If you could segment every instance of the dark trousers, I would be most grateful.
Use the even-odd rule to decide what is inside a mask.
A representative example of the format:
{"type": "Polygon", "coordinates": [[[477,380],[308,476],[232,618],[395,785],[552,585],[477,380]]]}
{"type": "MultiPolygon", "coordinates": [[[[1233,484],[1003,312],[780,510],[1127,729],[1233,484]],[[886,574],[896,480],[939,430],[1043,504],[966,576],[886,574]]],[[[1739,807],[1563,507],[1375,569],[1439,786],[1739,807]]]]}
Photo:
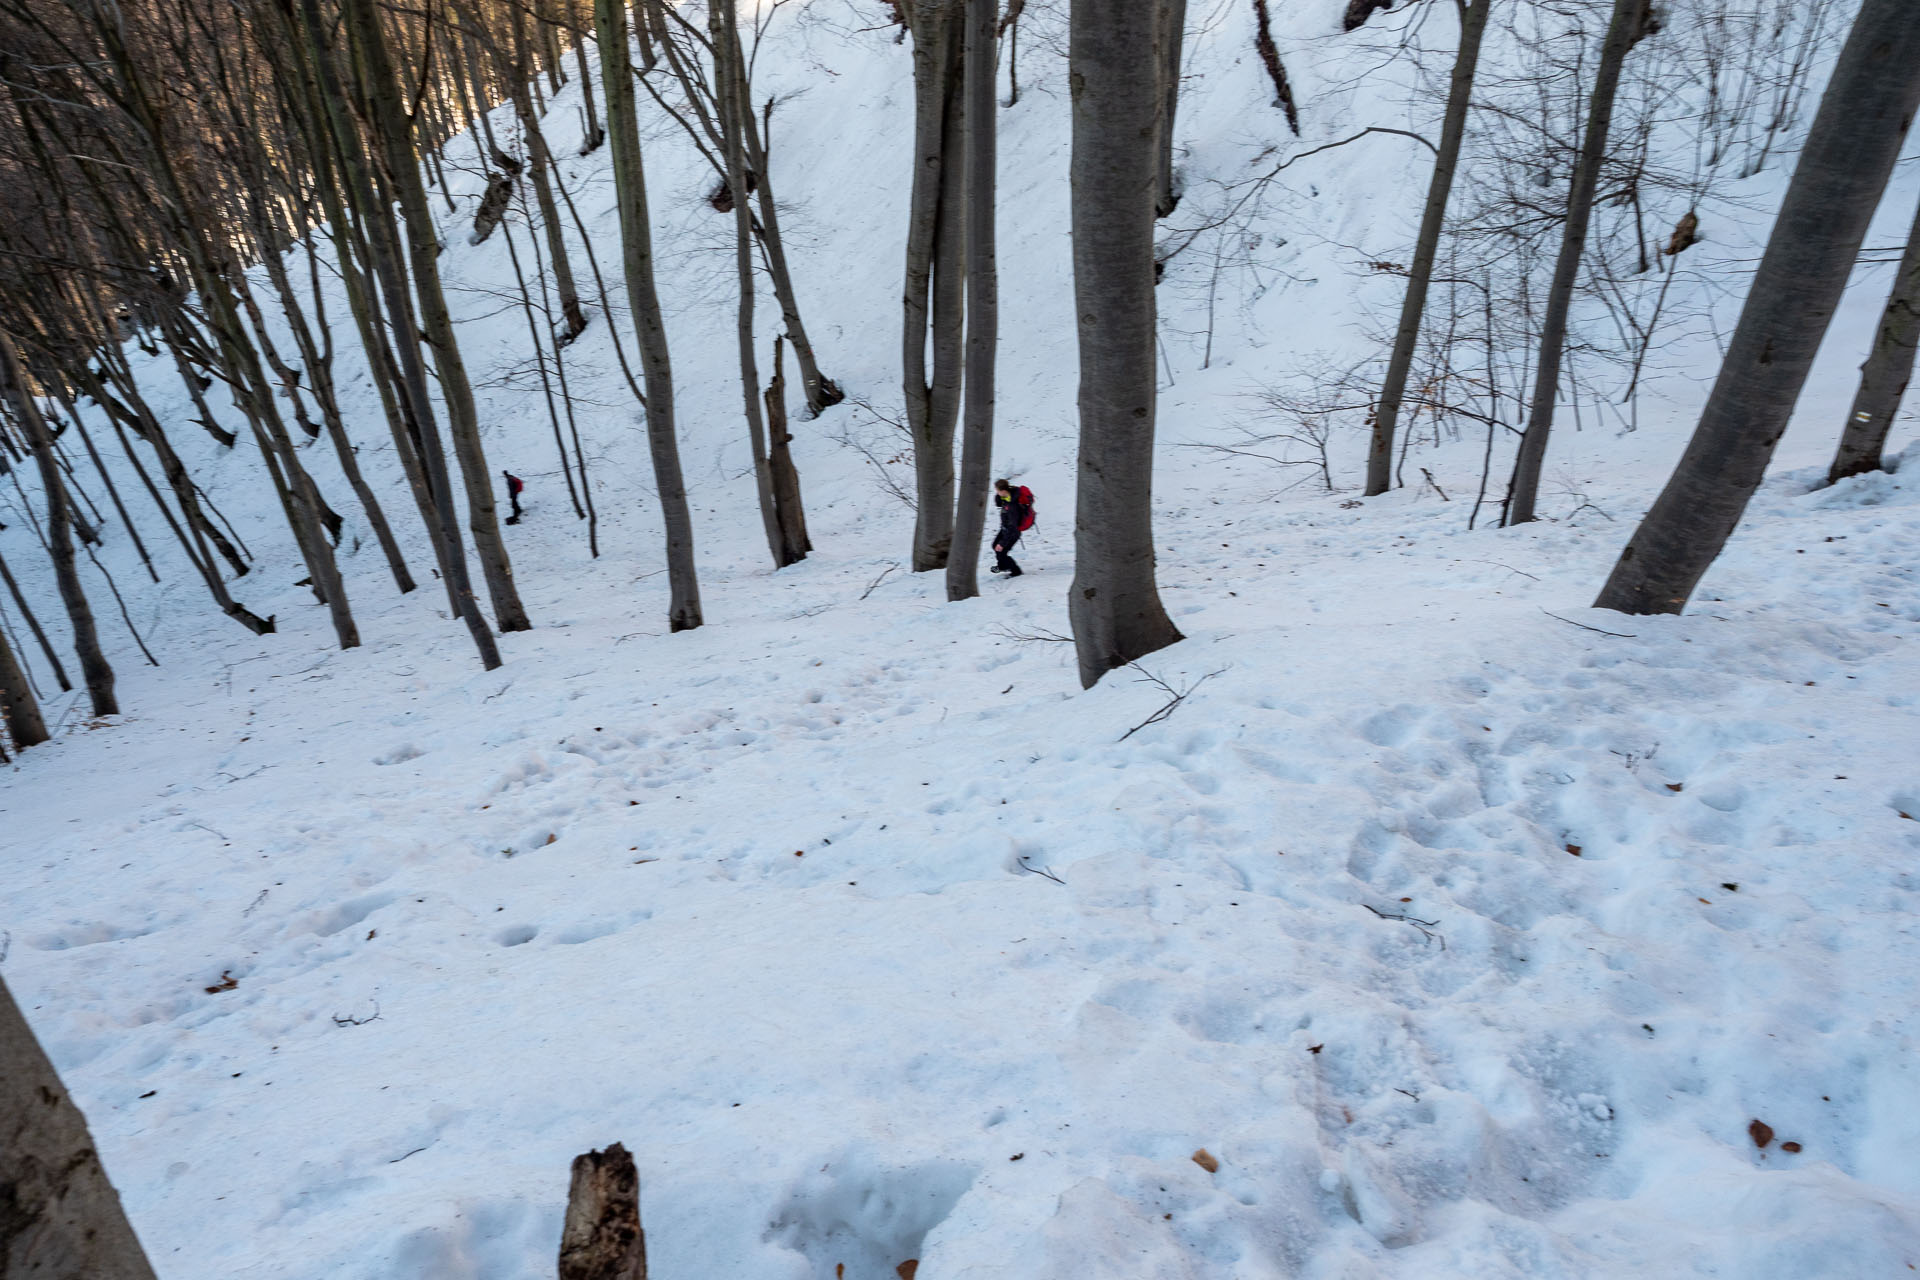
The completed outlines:
{"type": "Polygon", "coordinates": [[[1003,572],[1017,574],[1023,572],[1011,557],[1009,551],[1020,542],[1021,531],[1017,529],[1011,530],[1002,529],[996,534],[993,546],[996,556],[996,568],[1003,572]]]}
{"type": "Polygon", "coordinates": [[[512,512],[505,523],[514,524],[519,522],[522,512],[518,494],[510,492],[509,497],[512,512]]]}

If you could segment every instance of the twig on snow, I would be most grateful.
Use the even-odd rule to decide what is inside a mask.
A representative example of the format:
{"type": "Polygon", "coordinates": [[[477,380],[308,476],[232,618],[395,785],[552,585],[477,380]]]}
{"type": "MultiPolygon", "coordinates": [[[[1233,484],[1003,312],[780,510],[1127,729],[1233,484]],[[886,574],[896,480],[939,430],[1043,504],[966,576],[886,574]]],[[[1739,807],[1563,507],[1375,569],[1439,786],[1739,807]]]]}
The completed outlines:
{"type": "Polygon", "coordinates": [[[1037,628],[1027,631],[1019,631],[1007,626],[995,627],[995,633],[1006,639],[1024,643],[1029,642],[1037,642],[1072,643],[1072,637],[1037,628]]]}
{"type": "Polygon", "coordinates": [[[892,573],[897,569],[897,565],[889,564],[881,574],[871,581],[858,598],[863,601],[868,598],[879,585],[892,573]]]}
{"type": "Polygon", "coordinates": [[[1029,863],[1025,855],[1017,855],[1016,860],[1023,870],[1036,875],[1042,876],[1064,886],[1064,880],[1047,868],[1036,867],[1029,863]]]}
{"type": "Polygon", "coordinates": [[[1541,611],[1550,617],[1577,627],[1605,636],[1616,638],[1637,638],[1637,633],[1619,633],[1608,631],[1569,619],[1542,608],[1541,611]]]}
{"type": "Polygon", "coordinates": [[[332,1015],[332,1021],[337,1026],[362,1026],[370,1023],[380,1018],[380,1007],[376,999],[373,1003],[373,1011],[371,1015],[365,1018],[358,1018],[351,1016],[332,1015]]]}
{"type": "Polygon", "coordinates": [[[1207,680],[1224,673],[1224,668],[1209,672],[1183,689],[1176,690],[1162,678],[1149,671],[1137,662],[1127,664],[1142,674],[1140,682],[1151,683],[1168,695],[1169,700],[1147,718],[1123,734],[1117,741],[1124,741],[1142,728],[1166,720],[1188,696],[1207,680]]]}
{"type": "Polygon", "coordinates": [[[1427,942],[1439,939],[1443,952],[1448,948],[1443,935],[1438,932],[1437,927],[1438,922],[1417,919],[1405,913],[1393,913],[1383,912],[1363,902],[1363,905],[1378,918],[1406,923],[1421,933],[1427,942]]]}

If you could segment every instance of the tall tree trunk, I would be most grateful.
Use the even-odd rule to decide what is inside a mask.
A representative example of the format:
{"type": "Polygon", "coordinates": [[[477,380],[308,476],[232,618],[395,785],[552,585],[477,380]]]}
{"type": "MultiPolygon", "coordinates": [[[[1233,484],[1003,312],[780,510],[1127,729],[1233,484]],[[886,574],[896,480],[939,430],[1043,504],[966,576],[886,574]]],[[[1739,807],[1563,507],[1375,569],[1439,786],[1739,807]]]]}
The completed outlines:
{"type": "Polygon", "coordinates": [[[773,376],[765,394],[769,451],[769,469],[786,563],[793,563],[805,558],[812,548],[806,526],[800,481],[790,448],[792,437],[788,429],[788,417],[785,401],[786,386],[782,336],[776,335],[773,356],[773,376]]]}
{"type": "Polygon", "coordinates": [[[998,0],[966,0],[963,86],[965,97],[965,209],[964,246],[966,295],[963,434],[954,535],[957,551],[947,559],[946,584],[950,602],[978,596],[978,568],[991,478],[997,340],[996,183],[995,24],[998,0]]]}
{"type": "Polygon", "coordinates": [[[791,563],[780,526],[761,409],[754,341],[754,295],[752,213],[749,201],[741,119],[741,77],[736,66],[742,52],[737,35],[736,0],[711,0],[709,15],[718,115],[735,227],[735,260],[738,297],[736,332],[741,385],[763,529],[776,569],[791,563]]]}
{"type": "Polygon", "coordinates": [[[514,583],[511,562],[499,529],[491,472],[480,437],[476,405],[445,299],[436,260],[440,249],[411,140],[411,129],[401,103],[375,0],[345,0],[344,8],[364,73],[364,88],[375,135],[384,149],[387,173],[399,196],[423,339],[433,352],[467,499],[469,530],[484,574],[498,629],[503,632],[529,630],[531,625],[514,583]]]}
{"type": "Polygon", "coordinates": [[[1892,423],[1914,371],[1916,351],[1920,346],[1920,208],[1917,212],[1870,353],[1863,364],[1861,380],[1827,479],[1830,485],[1845,477],[1883,468],[1882,454],[1892,423]]]}
{"type": "Polygon", "coordinates": [[[562,225],[551,185],[559,176],[543,133],[538,115],[534,113],[529,86],[533,73],[523,15],[517,5],[511,8],[515,64],[505,70],[511,96],[527,146],[528,168],[547,242],[564,327],[556,339],[563,344],[577,338],[587,325],[580,303],[566,248],[562,225]]]}
{"type": "Polygon", "coordinates": [[[1920,7],[1907,0],[1864,0],[1827,86],[1702,418],[1674,473],[1622,553],[1594,606],[1633,614],[1679,613],[1736,526],[1784,431],[1920,102],[1920,7]]]}
{"type": "Polygon", "coordinates": [[[1163,93],[1157,127],[1158,166],[1155,189],[1155,216],[1160,219],[1170,215],[1177,207],[1179,196],[1174,189],[1173,170],[1174,130],[1181,70],[1187,0],[1162,0],[1160,47],[1162,59],[1163,93]]]}
{"type": "Polygon", "coordinates": [[[4,983],[0,979],[0,1207],[0,1275],[70,1280],[155,1280],[153,1272],[102,1164],[86,1124],[4,983]]]}
{"type": "Polygon", "coordinates": [[[1545,304],[1528,421],[1518,450],[1506,512],[1507,525],[1534,521],[1539,479],[1555,411],[1572,296],[1579,271],[1622,69],[1628,52],[1647,31],[1651,13],[1649,0],[1615,0],[1611,21],[1602,46],[1591,95],[1585,133],[1570,185],[1562,242],[1545,304]]]}
{"type": "Polygon", "coordinates": [[[669,627],[676,632],[700,627],[702,616],[691,521],[675,431],[674,392],[667,340],[654,277],[652,244],[644,171],[635,107],[626,0],[594,0],[595,24],[621,234],[624,271],[646,387],[646,427],[657,493],[661,506],[670,589],[669,627]]]}
{"type": "Polygon", "coordinates": [[[35,614],[24,597],[3,556],[0,556],[0,582],[4,582],[13,601],[20,611],[44,656],[53,671],[60,690],[65,693],[73,688],[65,669],[35,614]]]}
{"type": "Polygon", "coordinates": [[[1090,687],[1106,672],[1182,639],[1157,596],[1151,523],[1151,491],[1157,383],[1153,196],[1157,169],[1155,120],[1163,105],[1156,0],[1072,0],[1069,72],[1072,89],[1072,243],[1080,368],[1079,391],[1080,434],[1075,530],[1076,568],[1069,595],[1069,613],[1083,687],[1090,687]]]}
{"type": "Polygon", "coordinates": [[[1375,413],[1365,489],[1367,497],[1382,494],[1390,487],[1392,455],[1398,416],[1416,349],[1449,197],[1460,154],[1480,49],[1493,0],[1456,0],[1462,31],[1451,75],[1440,144],[1431,178],[1388,368],[1375,413]]]}
{"type": "Polygon", "coordinates": [[[844,392],[819,370],[815,351],[802,320],[781,233],[770,171],[770,112],[763,129],[755,122],[743,58],[738,58],[735,65],[741,69],[740,82],[741,120],[749,165],[757,177],[755,196],[760,212],[758,231],[785,329],[801,371],[802,385],[809,414],[815,417],[844,399],[844,392]]]}
{"type": "Polygon", "coordinates": [[[23,748],[45,742],[49,736],[31,686],[4,633],[0,630],[0,727],[16,749],[23,748]]]}
{"type": "Polygon", "coordinates": [[[913,0],[909,11],[914,40],[915,156],[910,198],[904,295],[903,387],[906,415],[914,446],[917,512],[911,566],[916,573],[945,567],[951,546],[954,505],[953,435],[960,403],[961,291],[952,279],[962,268],[957,256],[945,256],[949,249],[959,249],[959,232],[941,220],[960,209],[947,186],[960,181],[959,147],[961,0],[913,0]],[[929,378],[927,350],[932,333],[933,367],[929,378]]]}
{"type": "Polygon", "coordinates": [[[583,139],[578,153],[585,156],[597,149],[605,140],[605,131],[599,123],[588,59],[586,54],[584,37],[577,37],[573,43],[578,68],[584,117],[583,139]]]}
{"type": "MultiPolygon", "coordinates": [[[[334,66],[334,56],[324,40],[328,27],[315,0],[300,0],[299,19],[283,25],[290,42],[297,33],[307,54],[305,65],[311,79],[313,106],[325,114],[347,200],[364,225],[366,254],[388,314],[397,369],[391,371],[413,450],[431,494],[432,519],[429,528],[454,613],[464,619],[486,671],[502,665],[498,648],[472,590],[451,487],[451,479],[429,396],[419,335],[400,258],[399,240],[386,203],[379,198],[349,101],[334,66]]],[[[368,351],[369,359],[386,372],[386,354],[383,345],[368,351]]],[[[369,332],[379,333],[370,297],[366,302],[369,332]]],[[[344,245],[340,253],[343,269],[353,256],[344,245]]]]}
{"type": "Polygon", "coordinates": [[[91,609],[76,569],[68,499],[49,436],[29,387],[10,335],[0,329],[0,377],[17,423],[25,434],[39,468],[47,514],[47,540],[59,588],[72,627],[75,647],[95,717],[118,714],[114,674],[101,648],[91,609]]]}

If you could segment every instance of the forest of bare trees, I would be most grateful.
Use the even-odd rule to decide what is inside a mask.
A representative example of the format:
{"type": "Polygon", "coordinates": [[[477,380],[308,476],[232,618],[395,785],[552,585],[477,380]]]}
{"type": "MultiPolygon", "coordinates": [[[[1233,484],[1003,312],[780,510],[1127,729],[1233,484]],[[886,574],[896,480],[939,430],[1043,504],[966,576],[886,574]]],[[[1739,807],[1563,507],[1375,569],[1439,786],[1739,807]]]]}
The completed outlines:
{"type": "MultiPolygon", "coordinates": [[[[431,575],[487,668],[502,662],[497,636],[533,626],[502,532],[485,430],[442,264],[433,204],[448,194],[449,145],[463,138],[487,171],[470,238],[505,237],[567,499],[599,554],[599,515],[569,370],[570,346],[594,323],[606,325],[644,428],[664,529],[670,630],[698,628],[704,618],[641,138],[659,126],[682,133],[712,169],[711,207],[729,216],[740,411],[768,553],[777,570],[811,549],[786,402],[788,358],[808,417],[832,413],[844,397],[805,322],[806,293],[782,237],[774,99],[753,84],[766,15],[645,0],[462,0],[421,9],[374,0],[79,0],[57,5],[0,0],[0,258],[1,445],[39,478],[37,537],[55,576],[77,667],[96,717],[118,710],[97,595],[121,595],[92,551],[110,526],[140,537],[131,508],[151,507],[219,612],[258,635],[276,628],[243,602],[259,530],[235,529],[182,459],[179,432],[204,431],[224,450],[251,449],[339,645],[358,646],[362,630],[337,558],[346,507],[375,539],[397,593],[418,588],[393,511],[410,507],[432,553],[431,575]],[[341,410],[339,342],[359,346],[408,494],[379,493],[357,460],[368,425],[341,410]],[[557,156],[609,148],[621,243],[590,236],[557,156]],[[557,138],[546,95],[581,76],[579,139],[557,138]],[[198,407],[186,422],[155,411],[158,368],[198,407]],[[330,451],[345,487],[323,492],[308,449],[330,451]],[[124,459],[140,486],[123,493],[102,450],[124,459]],[[214,402],[230,402],[244,431],[223,428],[214,402]],[[135,374],[128,347],[166,355],[135,374]],[[773,315],[755,310],[763,278],[778,302],[773,315]],[[349,314],[329,313],[330,277],[349,314]]],[[[1370,39],[1435,82],[1438,135],[1368,127],[1233,184],[1197,189],[1178,161],[1185,5],[1153,0],[1137,10],[1064,13],[1074,103],[1072,235],[1080,349],[1080,462],[1071,611],[1084,681],[1179,638],[1155,595],[1151,517],[1157,289],[1210,249],[1214,292],[1230,245],[1292,161],[1384,131],[1426,145],[1434,164],[1407,260],[1374,264],[1406,282],[1399,317],[1377,360],[1269,401],[1281,416],[1299,415],[1324,464],[1333,422],[1365,418],[1367,496],[1403,484],[1409,449],[1476,431],[1486,434],[1480,497],[1509,525],[1534,520],[1557,406],[1631,422],[1656,336],[1676,325],[1673,282],[1707,196],[1778,156],[1846,15],[1835,1],[1695,0],[1660,7],[1643,0],[1425,0],[1347,5],[1329,39],[1370,39]],[[1672,164],[1674,130],[1691,131],[1692,168],[1672,164]],[[1496,459],[1512,456],[1512,476],[1497,496],[1496,459]]],[[[916,511],[910,567],[946,571],[949,599],[976,595],[976,559],[994,456],[996,114],[1019,99],[1020,1],[901,0],[884,8],[912,65],[913,113],[894,127],[910,164],[900,375],[916,511]]],[[[1915,251],[1911,236],[1831,472],[1836,479],[1874,466],[1913,366],[1915,251]]],[[[0,654],[11,746],[41,734],[30,670],[40,663],[66,688],[66,664],[8,574],[24,627],[0,654]]],[[[1291,134],[1302,117],[1267,11],[1256,6],[1252,41],[1291,134]]],[[[1907,9],[1867,6],[1855,37],[1898,40],[1907,9]]],[[[1821,308],[1796,292],[1770,314],[1817,341],[1821,308]]],[[[1878,141],[1896,154],[1906,125],[1893,110],[1878,141]]],[[[1846,197],[1870,214],[1884,181],[1846,197]]],[[[1682,538],[1710,561],[1715,536],[1682,538]]]]}
{"type": "MultiPolygon", "coordinates": [[[[111,531],[160,579],[149,537],[169,537],[214,611],[259,637],[278,625],[247,606],[258,541],[288,540],[341,650],[367,639],[340,563],[345,511],[373,537],[393,593],[437,592],[488,670],[505,662],[499,637],[535,627],[502,528],[497,473],[438,228],[455,140],[487,169],[471,241],[503,236],[558,468],[591,554],[600,554],[595,461],[581,442],[575,344],[603,325],[644,428],[646,461],[661,513],[670,633],[725,623],[704,614],[645,148],[662,130],[686,138],[711,170],[707,204],[723,217],[738,408],[768,560],[782,571],[813,553],[786,392],[790,359],[807,421],[846,410],[834,352],[805,322],[826,282],[799,276],[782,233],[776,100],[754,82],[765,10],[664,0],[0,0],[0,471],[17,487],[64,616],[50,628],[0,558],[12,626],[0,630],[0,759],[49,739],[34,674],[84,693],[95,720],[123,709],[102,629],[136,623],[96,550],[111,531]],[[281,523],[238,529],[185,460],[184,435],[246,463],[281,523]],[[616,193],[618,244],[591,236],[560,159],[606,148],[616,193]],[[380,420],[356,420],[341,404],[339,347],[351,343],[372,382],[380,420]],[[359,461],[373,436],[396,458],[405,493],[379,490],[359,461]],[[582,89],[577,142],[546,98],[575,78],[582,89]],[[159,411],[163,379],[198,409],[189,419],[159,411]],[[311,459],[331,456],[342,487],[324,490],[311,459]],[[432,564],[410,563],[403,545],[417,532],[432,564]]],[[[1682,322],[1674,289],[1708,198],[1773,164],[1792,171],[1764,256],[1735,286],[1745,304],[1686,454],[1622,552],[1596,606],[1631,613],[1680,612],[1739,522],[1799,396],[1920,107],[1920,7],[1911,0],[1681,0],[1325,0],[1327,40],[1378,40],[1383,57],[1411,63],[1434,134],[1357,125],[1324,144],[1297,141],[1314,108],[1294,91],[1264,2],[1245,5],[1248,55],[1260,58],[1285,151],[1231,180],[1185,172],[1180,103],[1189,11],[1183,0],[1076,0],[1058,7],[1071,113],[1070,232],[1079,417],[1069,616],[1081,686],[1182,640],[1156,581],[1155,460],[1163,290],[1261,266],[1250,220],[1290,164],[1380,132],[1415,145],[1425,189],[1412,242],[1372,265],[1400,291],[1396,320],[1371,358],[1266,405],[1310,422],[1324,478],[1332,422],[1366,445],[1365,497],[1397,488],[1414,448],[1485,433],[1479,500],[1509,526],[1540,520],[1543,466],[1564,418],[1584,411],[1631,428],[1650,353],[1682,322]],[[1792,122],[1817,100],[1803,147],[1792,122]]],[[[904,557],[914,572],[942,571],[948,601],[973,598],[995,460],[1000,114],[1017,100],[1022,0],[874,0],[864,16],[898,30],[911,77],[911,110],[863,123],[909,159],[897,373],[916,519],[904,557]]],[[[0,1087],[0,1112],[33,1113],[0,1168],[7,1203],[55,1224],[46,1252],[0,1262],[76,1275],[149,1275],[74,1108],[0,986],[0,1087]]],[[[1877,468],[1920,348],[1920,219],[1907,235],[1847,419],[1835,426],[1830,483],[1877,468]]]]}

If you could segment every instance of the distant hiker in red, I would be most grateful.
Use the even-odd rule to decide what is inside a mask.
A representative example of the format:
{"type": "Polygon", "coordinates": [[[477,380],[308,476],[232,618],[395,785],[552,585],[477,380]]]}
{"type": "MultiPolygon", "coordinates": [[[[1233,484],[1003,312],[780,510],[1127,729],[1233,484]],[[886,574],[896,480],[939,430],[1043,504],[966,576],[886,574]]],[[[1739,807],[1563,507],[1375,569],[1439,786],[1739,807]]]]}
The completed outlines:
{"type": "Polygon", "coordinates": [[[1004,573],[1010,577],[1022,576],[1023,571],[1008,553],[1019,541],[1022,534],[1034,525],[1034,499],[1031,490],[1025,486],[1013,487],[1009,479],[996,480],[994,500],[999,510],[999,525],[992,546],[997,558],[989,572],[1004,573]]]}
{"type": "Polygon", "coordinates": [[[509,472],[503,470],[502,474],[505,479],[511,506],[511,514],[505,523],[509,525],[517,524],[521,520],[522,511],[518,497],[525,487],[523,481],[509,472]]]}

